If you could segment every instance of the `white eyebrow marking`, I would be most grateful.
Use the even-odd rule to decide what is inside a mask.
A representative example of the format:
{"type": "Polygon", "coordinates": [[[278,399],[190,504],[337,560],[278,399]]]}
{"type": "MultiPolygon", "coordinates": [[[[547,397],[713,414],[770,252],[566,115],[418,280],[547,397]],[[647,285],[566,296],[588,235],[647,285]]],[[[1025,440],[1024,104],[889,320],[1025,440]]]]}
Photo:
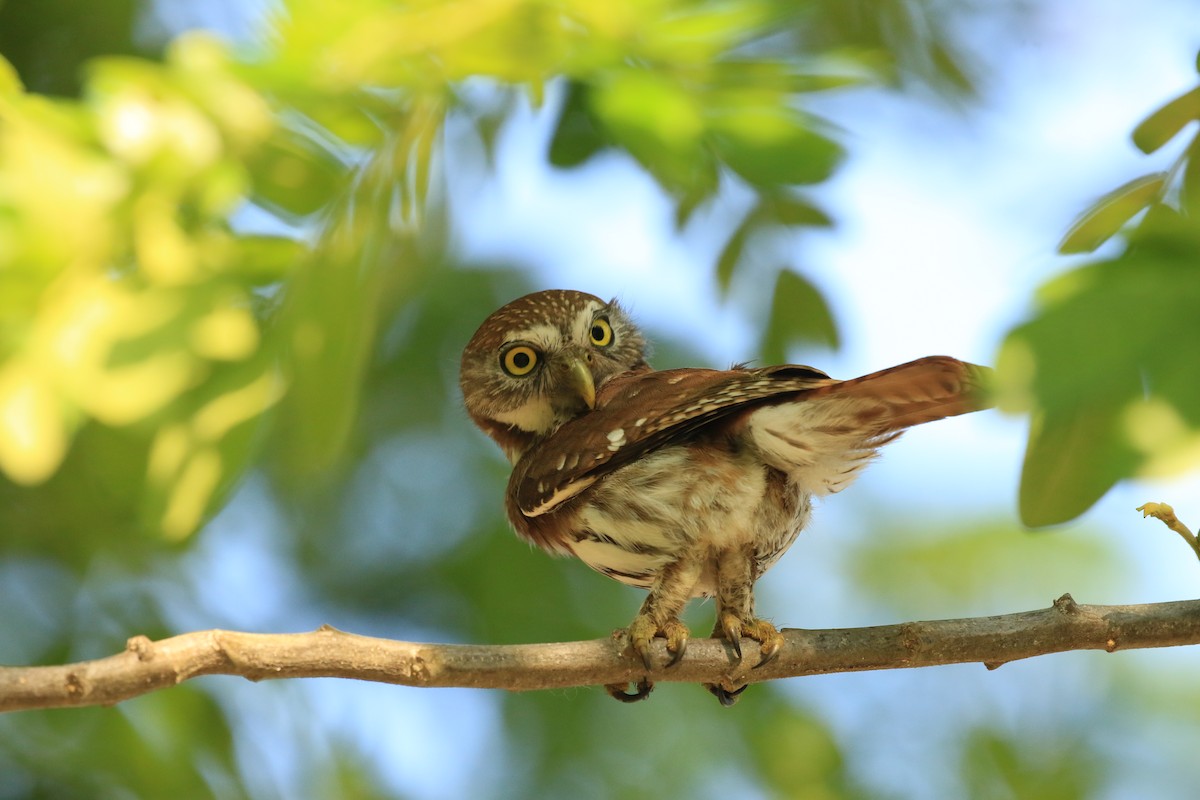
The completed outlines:
{"type": "Polygon", "coordinates": [[[512,332],[503,340],[505,345],[518,341],[529,342],[540,346],[544,349],[548,348],[557,343],[562,337],[558,329],[552,325],[547,323],[512,332]]]}
{"type": "Polygon", "coordinates": [[[598,311],[604,308],[604,304],[598,302],[593,300],[588,302],[579,312],[575,318],[572,330],[572,334],[575,340],[581,343],[590,343],[590,329],[593,322],[598,311]]]}

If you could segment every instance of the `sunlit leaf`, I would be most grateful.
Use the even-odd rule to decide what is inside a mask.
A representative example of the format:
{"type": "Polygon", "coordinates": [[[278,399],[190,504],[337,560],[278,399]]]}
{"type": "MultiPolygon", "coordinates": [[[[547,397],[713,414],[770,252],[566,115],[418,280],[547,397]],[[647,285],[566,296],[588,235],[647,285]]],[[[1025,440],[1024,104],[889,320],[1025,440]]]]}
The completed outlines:
{"type": "Polygon", "coordinates": [[[803,118],[780,108],[749,107],[729,109],[712,123],[714,131],[712,136],[717,152],[728,165],[750,184],[763,187],[818,183],[830,177],[843,157],[843,150],[835,142],[808,127],[803,118]]]}
{"type": "Polygon", "coordinates": [[[35,364],[13,360],[0,366],[0,471],[16,483],[25,485],[41,483],[52,475],[63,459],[74,428],[64,417],[63,403],[48,379],[49,375],[35,364]]]}
{"type": "Polygon", "coordinates": [[[7,59],[0,55],[0,95],[13,94],[18,94],[23,90],[23,86],[17,71],[7,59]]]}
{"type": "Polygon", "coordinates": [[[179,541],[194,533],[224,501],[229,489],[243,475],[253,451],[251,447],[263,417],[281,397],[284,387],[274,370],[261,364],[248,365],[220,372],[217,378],[185,399],[190,412],[185,421],[161,427],[151,445],[146,466],[147,490],[143,514],[148,526],[170,540],[179,541]]]}
{"type": "Polygon", "coordinates": [[[1160,196],[1166,179],[1166,173],[1156,173],[1135,179],[1108,193],[1075,220],[1059,245],[1057,250],[1064,254],[1091,252],[1117,233],[1125,223],[1160,196]]]}
{"type": "Polygon", "coordinates": [[[1133,142],[1139,149],[1148,154],[1157,150],[1167,143],[1187,124],[1200,118],[1200,86],[1169,102],[1151,114],[1136,127],[1132,135],[1133,142]]]}
{"type": "Polygon", "coordinates": [[[798,274],[785,268],[779,272],[772,298],[771,310],[759,349],[766,363],[786,363],[789,348],[798,345],[816,345],[836,349],[839,344],[839,338],[831,310],[819,290],[810,282],[798,274]]]}
{"type": "Polygon", "coordinates": [[[701,108],[696,98],[678,83],[655,73],[637,70],[624,70],[614,78],[595,88],[587,97],[592,110],[615,142],[626,148],[655,176],[673,190],[686,191],[700,185],[716,186],[715,173],[701,144],[705,127],[701,108]]]}

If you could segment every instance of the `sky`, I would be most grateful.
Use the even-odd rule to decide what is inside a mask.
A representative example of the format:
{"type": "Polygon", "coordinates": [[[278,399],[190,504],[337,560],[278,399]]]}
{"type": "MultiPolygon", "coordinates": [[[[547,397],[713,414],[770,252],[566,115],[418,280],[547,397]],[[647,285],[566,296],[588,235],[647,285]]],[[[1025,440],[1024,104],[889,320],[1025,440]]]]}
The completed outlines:
{"type": "MultiPolygon", "coordinates": [[[[982,53],[981,100],[966,110],[878,90],[819,97],[811,108],[845,129],[850,158],[834,179],[814,193],[839,225],[796,238],[794,265],[832,299],[845,344],[840,352],[804,351],[795,356],[843,378],[930,354],[945,354],[991,364],[1006,332],[1028,314],[1035,287],[1074,263],[1055,255],[1055,246],[1075,215],[1101,194],[1140,174],[1163,168],[1177,151],[1142,156],[1128,136],[1141,117],[1198,81],[1194,68],[1200,38],[1200,9],[1193,0],[1088,0],[1085,19],[1077,0],[1048,0],[1036,4],[1030,27],[1022,31],[986,25],[966,33],[982,53]]],[[[620,298],[653,333],[689,339],[713,366],[743,360],[754,351],[754,323],[718,299],[710,276],[717,241],[736,224],[737,197],[730,198],[728,221],[680,238],[673,231],[671,208],[652,181],[629,161],[604,155],[567,174],[543,166],[552,114],[529,111],[500,136],[498,170],[486,183],[473,183],[447,168],[450,199],[474,224],[463,229],[462,254],[485,262],[505,258],[532,265],[541,287],[569,287],[620,298]]],[[[811,529],[764,582],[764,605],[808,609],[790,623],[818,627],[857,624],[876,610],[856,605],[845,559],[871,532],[864,522],[895,513],[944,521],[981,512],[1015,524],[1015,500],[1026,422],[989,411],[923,428],[893,446],[853,488],[821,505],[811,529]]],[[[911,797],[937,797],[949,788],[921,773],[921,758],[904,736],[921,711],[883,698],[941,692],[970,715],[1004,716],[1004,698],[1031,688],[1049,699],[1094,691],[1071,679],[1072,655],[990,672],[953,668],[787,682],[798,701],[821,709],[844,738],[877,737],[878,746],[862,748],[866,769],[911,797]],[[855,691],[826,691],[830,685],[855,687],[855,691]]],[[[480,692],[407,693],[405,710],[412,736],[376,737],[369,732],[381,697],[372,685],[311,682],[268,690],[303,692],[329,727],[359,740],[374,753],[395,787],[421,797],[453,797],[485,767],[484,750],[501,725],[496,698],[480,692]],[[456,720],[455,737],[430,735],[448,715],[456,720]],[[460,762],[453,773],[436,767],[452,759],[460,762]]],[[[1195,596],[1195,567],[1174,535],[1132,511],[1145,500],[1167,500],[1194,527],[1200,523],[1200,478],[1121,485],[1071,529],[1108,538],[1130,555],[1132,578],[1121,595],[1078,597],[1081,602],[1147,602],[1195,596]]],[[[245,537],[264,522],[251,484],[213,527],[235,532],[252,556],[245,537]]],[[[216,533],[205,540],[214,560],[242,566],[231,587],[261,578],[228,556],[229,537],[216,533]]],[[[236,688],[239,714],[260,714],[265,684],[236,688]]],[[[1031,587],[1033,608],[1074,587],[1051,576],[1051,585],[1031,587]]],[[[256,753],[286,783],[279,754],[256,753]]],[[[1175,655],[1196,667],[1194,654],[1175,655]]]]}

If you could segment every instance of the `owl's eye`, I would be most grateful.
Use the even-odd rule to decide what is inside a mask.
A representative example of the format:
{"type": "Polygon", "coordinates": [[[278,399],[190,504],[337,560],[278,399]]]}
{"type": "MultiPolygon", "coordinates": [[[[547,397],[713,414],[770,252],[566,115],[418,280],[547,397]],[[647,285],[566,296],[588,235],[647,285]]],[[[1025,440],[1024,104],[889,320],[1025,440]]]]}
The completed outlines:
{"type": "Polygon", "coordinates": [[[520,377],[527,375],[537,366],[539,359],[539,353],[533,348],[526,345],[517,345],[503,352],[501,359],[502,368],[510,375],[520,377]]]}
{"type": "Polygon", "coordinates": [[[607,319],[603,317],[597,317],[592,324],[589,333],[590,340],[592,344],[598,347],[606,347],[612,344],[614,336],[611,326],[607,319]]]}

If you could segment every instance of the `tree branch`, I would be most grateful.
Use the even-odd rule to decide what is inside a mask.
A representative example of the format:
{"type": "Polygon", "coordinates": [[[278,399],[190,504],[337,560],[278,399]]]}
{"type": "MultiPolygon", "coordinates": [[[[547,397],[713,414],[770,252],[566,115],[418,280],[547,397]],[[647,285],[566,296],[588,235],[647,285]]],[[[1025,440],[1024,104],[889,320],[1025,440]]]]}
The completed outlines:
{"type": "MultiPolygon", "coordinates": [[[[125,653],[63,666],[0,667],[0,711],[112,704],[202,675],[218,674],[239,675],[251,680],[309,677],[349,678],[420,687],[462,687],[527,690],[613,684],[643,680],[740,684],[804,675],[975,662],[994,668],[1010,661],[1057,652],[1092,649],[1116,650],[1200,644],[1200,600],[1121,606],[1080,605],[1065,594],[1048,609],[989,617],[909,623],[865,628],[817,630],[784,629],[785,644],[777,658],[757,669],[757,644],[744,639],[745,660],[740,665],[731,649],[717,639],[693,639],[683,659],[673,667],[655,669],[647,676],[638,662],[626,655],[623,631],[604,639],[566,643],[488,646],[414,643],[358,636],[326,627],[304,634],[261,634],[216,630],[188,633],[154,642],[141,635],[129,639],[125,653]]],[[[655,663],[667,662],[665,646],[655,642],[655,663]]]]}

